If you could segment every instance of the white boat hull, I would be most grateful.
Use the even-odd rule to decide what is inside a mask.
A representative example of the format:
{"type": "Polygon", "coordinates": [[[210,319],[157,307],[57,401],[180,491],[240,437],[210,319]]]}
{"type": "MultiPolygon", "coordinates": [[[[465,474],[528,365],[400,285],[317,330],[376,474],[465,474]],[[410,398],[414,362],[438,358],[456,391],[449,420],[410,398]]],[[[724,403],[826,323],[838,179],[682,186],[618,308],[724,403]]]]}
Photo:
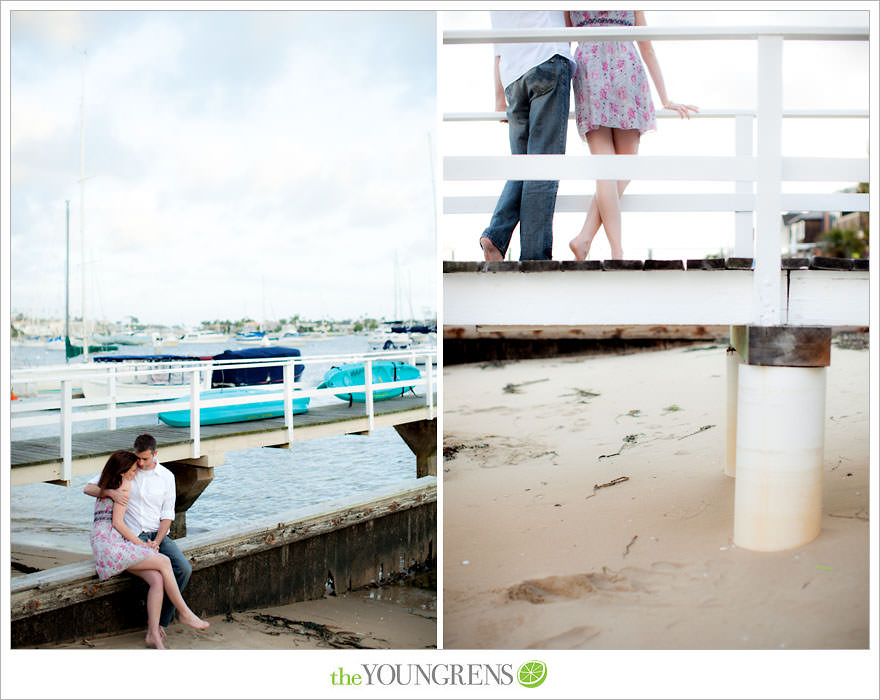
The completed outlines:
{"type": "MultiPolygon", "coordinates": [[[[190,394],[190,384],[154,384],[117,381],[116,386],[116,403],[155,401],[184,397],[190,394]]],[[[89,400],[103,400],[109,398],[109,381],[105,379],[83,379],[82,388],[85,398],[89,400]]],[[[203,383],[199,390],[203,390],[211,386],[205,387],[203,383]]]]}

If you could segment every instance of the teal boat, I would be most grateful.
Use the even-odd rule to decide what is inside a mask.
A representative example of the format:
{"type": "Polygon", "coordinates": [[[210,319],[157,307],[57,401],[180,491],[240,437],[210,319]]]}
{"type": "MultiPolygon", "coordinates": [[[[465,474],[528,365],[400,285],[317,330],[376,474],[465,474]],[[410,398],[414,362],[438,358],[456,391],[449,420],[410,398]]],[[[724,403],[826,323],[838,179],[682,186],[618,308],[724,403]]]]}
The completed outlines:
{"type": "MultiPolygon", "coordinates": [[[[372,363],[372,382],[376,384],[421,379],[420,370],[413,365],[398,361],[379,360],[372,363]]],[[[353,363],[331,368],[317,388],[340,388],[365,384],[365,370],[364,363],[353,363]]],[[[409,390],[414,390],[412,385],[388,389],[373,389],[373,400],[382,400],[402,396],[409,390]]],[[[365,403],[366,399],[366,391],[334,394],[337,398],[348,401],[350,406],[353,402],[365,403]]]]}
{"type": "MultiPolygon", "coordinates": [[[[283,399],[261,400],[262,396],[282,391],[281,387],[243,387],[211,389],[200,392],[200,400],[205,401],[213,399],[236,397],[252,397],[253,400],[246,403],[211,407],[199,407],[200,425],[211,425],[284,417],[284,403],[283,399]]],[[[188,409],[160,412],[157,418],[167,425],[178,427],[190,426],[190,410],[188,409]]],[[[310,401],[309,397],[293,397],[293,414],[307,413],[310,401]]],[[[186,402],[189,398],[181,398],[174,402],[186,402]]]]}

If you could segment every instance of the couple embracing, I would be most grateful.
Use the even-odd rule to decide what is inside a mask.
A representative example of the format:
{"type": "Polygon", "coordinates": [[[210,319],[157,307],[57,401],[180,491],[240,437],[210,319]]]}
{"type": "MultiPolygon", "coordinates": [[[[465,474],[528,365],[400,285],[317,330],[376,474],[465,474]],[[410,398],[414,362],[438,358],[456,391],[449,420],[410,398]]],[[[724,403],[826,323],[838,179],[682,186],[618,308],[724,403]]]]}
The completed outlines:
{"type": "Polygon", "coordinates": [[[176,607],[179,621],[200,631],[210,625],[192,612],[182,598],[181,591],[189,580],[192,570],[191,565],[168,533],[175,514],[175,479],[170,471],[158,463],[156,439],[145,433],[136,438],[132,451],[118,450],[110,456],[101,473],[85,486],[84,493],[97,499],[90,539],[99,579],[104,580],[123,571],[136,575],[148,583],[147,604],[148,627],[145,640],[147,645],[159,649],[164,649],[165,630],[171,621],[176,607]]]}
{"type": "MultiPolygon", "coordinates": [[[[572,58],[568,42],[507,43],[495,45],[495,110],[507,114],[511,154],[564,154],[569,117],[570,89],[574,88],[577,131],[594,155],[636,155],[641,134],[655,129],[655,116],[647,75],[651,78],[664,108],[688,119],[698,108],[669,101],[656,54],[650,41],[638,41],[638,53],[632,41],[580,41],[572,58]]],[[[479,241],[486,260],[503,260],[516,224],[520,226],[521,260],[550,260],[552,255],[552,224],[559,182],[544,179],[540,181],[507,181],[490,222],[479,241]]],[[[647,24],[642,11],[492,11],[491,18],[494,29],[558,29],[564,27],[635,27],[647,24]]],[[[623,259],[620,198],[629,181],[600,180],[580,232],[568,244],[576,260],[586,260],[592,241],[601,226],[610,242],[612,258],[623,259]]]]}

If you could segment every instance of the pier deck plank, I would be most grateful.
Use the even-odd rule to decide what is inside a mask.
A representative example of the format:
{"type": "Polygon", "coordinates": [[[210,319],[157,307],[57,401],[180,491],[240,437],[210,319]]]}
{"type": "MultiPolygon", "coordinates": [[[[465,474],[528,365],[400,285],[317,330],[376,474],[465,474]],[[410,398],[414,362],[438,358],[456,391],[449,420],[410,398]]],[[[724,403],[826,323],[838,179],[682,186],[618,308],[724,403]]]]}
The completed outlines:
{"type": "MultiPolygon", "coordinates": [[[[486,333],[495,328],[546,329],[591,326],[702,326],[747,325],[752,322],[755,273],[750,258],[687,260],[687,266],[658,265],[650,261],[523,262],[507,261],[444,261],[443,271],[444,335],[460,336],[464,329],[479,327],[486,333]]],[[[869,325],[869,261],[861,262],[857,269],[854,260],[815,258],[805,259],[783,258],[780,273],[780,322],[785,325],[808,326],[865,326],[869,325]],[[800,269],[805,261],[810,269],[800,269]]]]}
{"type": "MultiPolygon", "coordinates": [[[[75,433],[72,437],[73,474],[95,473],[109,454],[118,449],[130,448],[136,436],[147,432],[154,436],[165,461],[192,459],[190,427],[175,427],[154,423],[106,430],[75,433]]],[[[201,454],[215,455],[228,450],[264,446],[278,446],[286,443],[287,433],[283,417],[229,424],[201,426],[201,454]]],[[[10,458],[13,485],[43,481],[52,481],[61,479],[60,436],[10,441],[10,458]]],[[[294,441],[364,431],[369,427],[364,404],[348,405],[340,401],[339,405],[320,406],[293,416],[294,441]]],[[[411,395],[374,402],[374,427],[379,428],[427,418],[428,409],[425,397],[411,395]]]]}

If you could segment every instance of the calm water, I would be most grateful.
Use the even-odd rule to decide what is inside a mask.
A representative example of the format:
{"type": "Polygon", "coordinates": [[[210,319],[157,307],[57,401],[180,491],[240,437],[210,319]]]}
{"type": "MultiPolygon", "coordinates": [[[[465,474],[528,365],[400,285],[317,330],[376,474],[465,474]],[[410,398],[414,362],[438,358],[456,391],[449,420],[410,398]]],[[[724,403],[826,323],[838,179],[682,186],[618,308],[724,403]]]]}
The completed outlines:
{"type": "MultiPolygon", "coordinates": [[[[195,534],[235,523],[244,523],[328,503],[356,501],[359,495],[394,486],[407,487],[415,484],[416,458],[392,427],[375,431],[371,436],[340,436],[295,443],[293,450],[260,448],[227,453],[225,464],[216,468],[213,481],[186,514],[188,533],[195,534]]],[[[11,487],[11,537],[13,542],[24,541],[90,552],[88,537],[95,500],[83,495],[82,489],[90,476],[74,478],[71,489],[43,483],[11,487]]],[[[303,357],[322,355],[366,352],[369,348],[366,336],[346,336],[302,343],[300,347],[303,357]]],[[[63,350],[12,347],[11,361],[12,367],[35,366],[63,363],[63,350]]],[[[231,342],[226,345],[182,345],[165,350],[169,353],[187,355],[213,355],[236,345],[231,342]]],[[[313,387],[321,380],[330,363],[307,363],[299,384],[313,387]]],[[[13,432],[13,439],[51,432],[51,427],[42,426],[13,432]]],[[[150,346],[132,346],[119,350],[125,354],[153,354],[150,346]]],[[[79,424],[76,431],[106,428],[105,421],[79,424]]],[[[128,418],[130,425],[149,424],[150,417],[128,418]]]]}

